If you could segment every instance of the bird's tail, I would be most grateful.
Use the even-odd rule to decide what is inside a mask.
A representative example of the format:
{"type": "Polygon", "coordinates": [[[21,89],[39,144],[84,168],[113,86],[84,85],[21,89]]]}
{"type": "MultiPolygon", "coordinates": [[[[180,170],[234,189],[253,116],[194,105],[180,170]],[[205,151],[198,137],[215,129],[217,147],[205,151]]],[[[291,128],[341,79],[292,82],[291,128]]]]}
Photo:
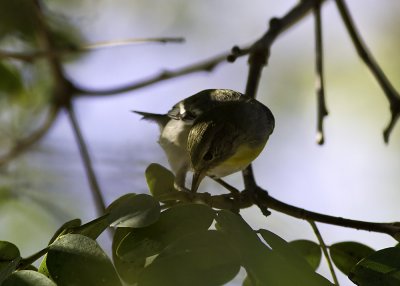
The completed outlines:
{"type": "Polygon", "coordinates": [[[152,121],[156,123],[161,127],[159,128],[164,128],[170,119],[167,115],[161,114],[150,113],[146,112],[138,111],[131,111],[138,114],[142,116],[142,119],[152,121]]]}

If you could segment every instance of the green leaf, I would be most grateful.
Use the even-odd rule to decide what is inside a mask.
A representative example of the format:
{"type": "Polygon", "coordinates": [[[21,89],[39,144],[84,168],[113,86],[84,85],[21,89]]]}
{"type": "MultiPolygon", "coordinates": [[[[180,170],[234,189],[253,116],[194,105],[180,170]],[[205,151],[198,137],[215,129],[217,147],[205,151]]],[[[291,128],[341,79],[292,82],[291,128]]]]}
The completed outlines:
{"type": "Polygon", "coordinates": [[[0,30],[0,40],[3,36],[11,34],[15,34],[19,36],[32,37],[34,33],[37,26],[37,22],[34,4],[34,2],[30,0],[13,0],[11,1],[0,1],[0,17],[1,21],[0,30]]]}
{"type": "Polygon", "coordinates": [[[52,244],[49,247],[46,260],[46,268],[51,278],[55,281],[58,286],[70,285],[81,286],[94,285],[98,286],[105,285],[121,285],[117,274],[111,262],[104,252],[95,241],[85,236],[78,234],[67,234],[60,237],[52,244]]]}
{"type": "Polygon", "coordinates": [[[162,251],[160,255],[155,258],[153,262],[142,271],[139,277],[138,286],[145,286],[159,285],[168,286],[184,286],[189,285],[197,286],[209,285],[207,286],[220,285],[228,282],[234,278],[240,269],[239,261],[235,251],[231,247],[225,235],[220,232],[214,231],[202,231],[180,238],[162,251]]]}
{"type": "Polygon", "coordinates": [[[349,277],[352,281],[358,285],[363,286],[396,286],[400,285],[400,248],[394,247],[383,249],[373,253],[359,262],[353,269],[350,273],[349,277]]]}
{"type": "Polygon", "coordinates": [[[21,270],[15,272],[11,275],[3,282],[2,286],[57,286],[55,283],[44,275],[35,271],[29,270],[21,270]]]}
{"type": "Polygon", "coordinates": [[[54,234],[49,243],[49,245],[55,241],[58,237],[71,231],[72,231],[71,228],[73,228],[77,227],[81,225],[81,220],[79,219],[73,219],[63,224],[54,234]]]}
{"type": "Polygon", "coordinates": [[[349,275],[350,272],[355,265],[364,258],[374,252],[372,248],[357,242],[342,242],[331,245],[329,249],[331,257],[333,262],[339,270],[343,272],[344,274],[349,275]]]}
{"type": "Polygon", "coordinates": [[[174,181],[175,177],[173,173],[164,167],[156,163],[152,163],[146,168],[145,174],[146,180],[150,191],[153,196],[156,197],[170,193],[176,191],[174,187],[174,181]]]}
{"type": "Polygon", "coordinates": [[[243,282],[242,285],[243,286],[254,286],[254,285],[249,277],[250,276],[246,276],[246,277],[243,282]]]}
{"type": "Polygon", "coordinates": [[[322,254],[321,249],[318,244],[312,241],[306,240],[295,240],[288,243],[299,253],[299,254],[303,256],[313,269],[315,270],[319,267],[321,259],[322,254]]]}
{"type": "Polygon", "coordinates": [[[76,234],[80,234],[88,237],[94,240],[103,232],[107,229],[109,225],[108,214],[106,214],[80,226],[75,227],[72,229],[72,233],[76,234]]]}
{"type": "Polygon", "coordinates": [[[13,244],[9,242],[5,241],[0,241],[0,284],[16,269],[21,259],[19,249],[13,244]]]}
{"type": "Polygon", "coordinates": [[[135,284],[137,281],[139,273],[144,269],[145,263],[145,259],[139,259],[132,261],[125,261],[120,258],[117,254],[117,249],[121,242],[130,231],[130,228],[117,228],[114,235],[112,245],[112,255],[114,264],[117,271],[119,275],[123,280],[129,284],[135,284]]]}
{"type": "Polygon", "coordinates": [[[159,253],[165,246],[186,235],[202,230],[206,230],[210,227],[216,213],[209,206],[198,204],[185,204],[172,207],[161,213],[158,221],[148,227],[131,230],[125,237],[117,248],[117,255],[123,260],[132,262],[138,260],[140,261],[145,258],[159,253]]]}
{"type": "Polygon", "coordinates": [[[126,194],[113,202],[107,209],[109,223],[113,226],[120,227],[127,227],[138,228],[147,226],[152,224],[158,220],[160,214],[161,208],[159,202],[155,200],[152,196],[145,194],[126,194]]]}
{"type": "Polygon", "coordinates": [[[258,230],[258,232],[272,249],[272,250],[276,252],[289,263],[294,267],[299,269],[300,271],[309,273],[312,276],[314,273],[314,271],[306,260],[287,242],[283,239],[277,235],[265,229],[258,230]]]}
{"type": "Polygon", "coordinates": [[[23,84],[20,75],[18,71],[10,66],[0,62],[0,95],[3,91],[4,94],[9,95],[22,89],[23,84]]]}
{"type": "Polygon", "coordinates": [[[20,257],[20,253],[18,248],[13,244],[9,242],[5,241],[0,241],[0,261],[7,261],[12,260],[16,258],[20,257]]]}
{"type": "MultiPolygon", "coordinates": [[[[246,270],[250,280],[253,285],[284,286],[312,286],[332,285],[328,280],[311,271],[304,271],[305,267],[298,269],[292,264],[288,262],[287,258],[277,252],[270,249],[260,240],[257,234],[241,217],[226,210],[221,210],[216,217],[217,224],[217,228],[228,236],[234,249],[238,251],[241,258],[242,265],[246,270]]],[[[274,241],[279,241],[275,237],[274,241]]]]}

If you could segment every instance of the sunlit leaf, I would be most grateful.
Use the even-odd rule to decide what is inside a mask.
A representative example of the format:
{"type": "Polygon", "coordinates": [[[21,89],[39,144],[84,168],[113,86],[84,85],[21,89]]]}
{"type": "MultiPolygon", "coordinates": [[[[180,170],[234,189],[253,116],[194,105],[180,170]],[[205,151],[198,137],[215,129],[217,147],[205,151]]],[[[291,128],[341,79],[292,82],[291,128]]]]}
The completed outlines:
{"type": "Polygon", "coordinates": [[[299,286],[309,286],[313,285],[317,286],[328,285],[332,285],[328,280],[311,271],[303,271],[305,268],[298,269],[283,256],[267,247],[259,238],[257,234],[241,217],[226,210],[221,210],[216,217],[217,225],[217,229],[223,232],[229,237],[234,249],[240,253],[242,266],[246,269],[247,273],[252,284],[257,285],[282,286],[290,286],[294,285],[299,286]]]}
{"type": "Polygon", "coordinates": [[[160,255],[155,258],[153,262],[142,271],[139,277],[138,286],[156,286],[160,285],[167,286],[177,286],[196,285],[201,286],[206,285],[210,286],[217,285],[221,285],[233,279],[240,269],[239,261],[235,251],[231,247],[225,235],[220,232],[214,231],[202,231],[180,238],[162,251],[160,255]]]}
{"type": "Polygon", "coordinates": [[[168,209],[161,213],[159,220],[154,224],[147,227],[133,230],[127,234],[120,244],[117,250],[118,257],[126,261],[133,261],[142,259],[159,253],[165,246],[186,235],[202,230],[207,230],[210,226],[216,213],[208,206],[199,204],[186,204],[176,206],[168,209]]]}
{"type": "Polygon", "coordinates": [[[312,269],[316,270],[318,267],[320,263],[322,254],[321,249],[318,244],[312,241],[306,240],[296,240],[288,243],[297,251],[297,252],[305,258],[307,262],[311,265],[312,269]]]}
{"type": "Polygon", "coordinates": [[[373,253],[358,263],[349,274],[349,278],[358,285],[363,286],[396,286],[400,285],[400,248],[394,247],[383,249],[373,253]]]}
{"type": "Polygon", "coordinates": [[[364,258],[374,252],[372,248],[357,242],[342,242],[331,245],[329,249],[332,260],[338,269],[344,273],[344,274],[349,275],[350,272],[355,265],[364,258]]]}
{"type": "Polygon", "coordinates": [[[129,261],[122,260],[117,254],[117,249],[121,242],[130,231],[130,228],[117,228],[114,235],[112,245],[112,255],[114,264],[117,271],[120,277],[126,282],[130,284],[134,284],[137,280],[139,274],[143,269],[145,265],[145,258],[129,261]]]}
{"type": "Polygon", "coordinates": [[[155,163],[151,163],[147,168],[145,172],[146,180],[151,194],[155,197],[177,191],[174,188],[174,177],[173,173],[164,167],[155,163]]]}
{"type": "Polygon", "coordinates": [[[119,279],[111,262],[105,253],[95,241],[85,236],[77,234],[67,234],[58,238],[49,248],[46,260],[46,264],[49,274],[58,286],[70,285],[81,286],[94,285],[98,286],[105,285],[121,285],[119,279]]]}
{"type": "Polygon", "coordinates": [[[29,270],[20,270],[22,271],[17,271],[15,272],[11,275],[3,282],[2,286],[57,286],[55,283],[44,275],[35,271],[29,270]]]}
{"type": "Polygon", "coordinates": [[[159,202],[155,200],[152,196],[145,194],[126,194],[115,201],[107,208],[106,212],[109,214],[108,219],[111,226],[122,227],[129,227],[138,228],[147,226],[152,224],[158,220],[161,210],[159,202]]]}

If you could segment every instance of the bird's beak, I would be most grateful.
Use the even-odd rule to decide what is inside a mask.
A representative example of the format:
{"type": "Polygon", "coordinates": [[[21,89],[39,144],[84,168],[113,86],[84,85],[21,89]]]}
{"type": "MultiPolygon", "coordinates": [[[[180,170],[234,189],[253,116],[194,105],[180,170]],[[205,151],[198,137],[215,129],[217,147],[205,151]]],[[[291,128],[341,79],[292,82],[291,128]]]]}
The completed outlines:
{"type": "Polygon", "coordinates": [[[191,192],[195,193],[195,191],[196,193],[198,188],[200,184],[200,183],[205,176],[206,174],[206,172],[202,171],[198,172],[194,172],[192,182],[191,192]]]}

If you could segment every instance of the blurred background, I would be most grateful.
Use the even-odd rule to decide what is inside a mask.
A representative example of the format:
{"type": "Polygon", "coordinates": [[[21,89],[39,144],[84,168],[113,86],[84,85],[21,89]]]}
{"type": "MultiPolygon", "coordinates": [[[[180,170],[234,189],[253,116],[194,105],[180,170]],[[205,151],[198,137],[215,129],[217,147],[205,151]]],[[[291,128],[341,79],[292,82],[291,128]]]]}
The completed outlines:
{"type": "MultiPolygon", "coordinates": [[[[332,215],[370,221],[400,221],[398,202],[400,197],[400,126],[396,126],[388,146],[383,143],[382,130],[390,120],[389,105],[377,83],[358,57],[333,2],[328,0],[322,9],[325,53],[326,98],[329,115],[325,121],[326,144],[322,146],[316,145],[316,104],[314,88],[314,22],[311,14],[281,36],[272,47],[269,63],[264,70],[258,95],[259,100],[271,108],[276,118],[276,127],[265,150],[253,164],[257,182],[275,198],[303,208],[332,215]]],[[[245,46],[257,39],[267,30],[269,18],[284,15],[297,1],[254,0],[249,2],[235,0],[205,1],[118,0],[44,1],[48,11],[75,27],[85,44],[134,38],[161,37],[185,37],[184,44],[169,43],[165,45],[154,43],[100,49],[65,59],[65,70],[70,80],[82,87],[96,89],[115,87],[147,78],[163,70],[172,70],[230,50],[233,45],[245,46]]],[[[201,72],[159,83],[135,91],[109,96],[82,97],[75,101],[77,115],[92,156],[96,173],[107,204],[127,192],[148,193],[143,171],[150,163],[156,162],[168,167],[166,157],[157,143],[158,127],[142,120],[130,110],[164,113],[176,102],[203,89],[224,88],[244,91],[249,66],[244,56],[232,64],[224,63],[210,73],[201,72]]],[[[65,221],[79,217],[85,222],[96,217],[94,205],[73,133],[65,114],[61,114],[46,136],[28,152],[0,168],[0,239],[14,242],[26,256],[44,247],[56,229],[65,221]]],[[[371,51],[396,88],[400,89],[400,59],[397,55],[400,42],[399,1],[349,0],[348,4],[360,32],[371,51]]],[[[0,133],[0,150],[3,154],[8,150],[11,138],[17,138],[36,127],[43,118],[43,105],[51,76],[43,61],[38,61],[33,67],[24,69],[24,81],[35,80],[38,84],[30,90],[29,99],[12,100],[1,98],[0,133]]],[[[276,212],[266,219],[255,207],[241,212],[253,228],[268,228],[287,240],[316,238],[307,223],[276,212]]],[[[396,241],[385,235],[319,224],[320,230],[327,244],[355,240],[377,249],[393,246],[396,241]]],[[[0,48],[10,50],[23,48],[20,42],[0,37],[0,48]]],[[[204,180],[199,191],[221,193],[222,189],[210,180],[204,180]]],[[[227,181],[239,188],[243,187],[240,173],[228,177],[227,181]]],[[[330,279],[324,259],[319,272],[330,279]]],[[[342,285],[352,285],[347,278],[338,273],[342,285]]],[[[101,239],[106,248],[110,245],[106,236],[101,239]]],[[[25,68],[24,64],[9,61],[18,68],[25,68]]]]}

